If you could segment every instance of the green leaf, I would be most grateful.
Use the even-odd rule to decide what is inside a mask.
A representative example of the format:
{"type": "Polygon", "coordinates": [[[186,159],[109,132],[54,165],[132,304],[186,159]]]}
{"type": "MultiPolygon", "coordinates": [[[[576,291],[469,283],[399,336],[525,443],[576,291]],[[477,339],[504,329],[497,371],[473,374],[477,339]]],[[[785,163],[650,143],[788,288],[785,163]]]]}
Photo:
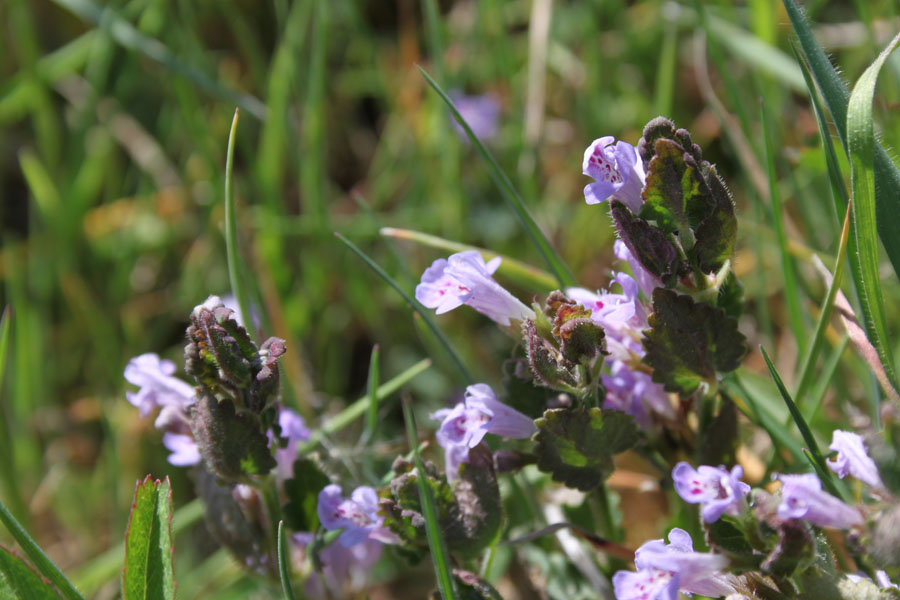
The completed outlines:
{"type": "Polygon", "coordinates": [[[547,408],[547,401],[555,395],[544,387],[535,384],[528,364],[527,359],[518,358],[505,361],[503,365],[503,379],[502,384],[504,391],[502,400],[505,404],[534,419],[540,417],[547,408]]]}
{"type": "Polygon", "coordinates": [[[538,469],[551,475],[553,480],[583,491],[589,491],[599,486],[614,470],[613,455],[632,448],[639,439],[638,431],[632,417],[621,411],[581,408],[553,409],[547,410],[542,417],[535,422],[539,430],[534,438],[537,443],[535,451],[538,469]]]}
{"type": "Polygon", "coordinates": [[[870,580],[863,578],[854,581],[840,573],[835,574],[829,573],[818,567],[812,567],[803,573],[798,583],[802,591],[798,598],[802,600],[900,600],[900,590],[891,588],[883,589],[870,580]]]}
{"type": "Polygon", "coordinates": [[[677,248],[661,230],[652,226],[642,219],[632,214],[630,210],[618,200],[611,200],[611,213],[620,237],[633,255],[647,271],[656,277],[667,287],[673,287],[677,282],[678,277],[686,271],[686,266],[680,257],[677,248]]]}
{"type": "Polygon", "coordinates": [[[168,477],[164,482],[154,481],[149,474],[144,481],[137,483],[126,537],[126,548],[122,587],[124,600],[153,599],[173,600],[175,596],[175,587],[173,557],[174,551],[171,527],[172,507],[171,491],[168,477]]]}
{"type": "Polygon", "coordinates": [[[655,142],[655,154],[650,162],[645,185],[642,194],[645,201],[640,212],[640,218],[649,221],[655,221],[658,227],[666,233],[678,232],[683,236],[687,231],[696,227],[712,212],[714,205],[709,189],[700,172],[700,167],[681,145],[670,139],[662,138],[655,142]]]}
{"type": "Polygon", "coordinates": [[[198,399],[191,422],[193,434],[205,463],[218,477],[230,482],[247,482],[250,475],[266,475],[276,464],[269,447],[268,438],[263,432],[258,418],[253,414],[246,412],[237,413],[232,402],[228,400],[219,400],[205,391],[198,399]]]}
{"type": "MultiPolygon", "coordinates": [[[[891,350],[891,339],[888,333],[880,282],[877,234],[877,225],[886,218],[898,218],[898,213],[877,215],[876,198],[876,180],[874,157],[875,142],[872,104],[878,75],[887,58],[900,43],[899,33],[859,79],[850,97],[847,114],[847,131],[851,170],[852,204],[851,235],[855,241],[861,268],[861,281],[856,281],[867,334],[878,355],[890,383],[896,390],[900,389],[898,382],[891,350]]],[[[893,198],[900,198],[900,180],[895,184],[881,181],[880,188],[888,187],[893,198]]],[[[888,242],[883,240],[887,248],[888,242]]]]}
{"type": "Polygon", "coordinates": [[[12,515],[4,504],[0,501],[0,521],[9,531],[40,574],[51,582],[66,600],[84,600],[84,598],[66,578],[56,565],[52,562],[31,537],[12,515]]]}
{"type": "Polygon", "coordinates": [[[761,559],[755,552],[745,533],[727,516],[723,516],[712,523],[704,523],[707,544],[714,550],[731,558],[733,564],[744,567],[757,566],[761,559]]]}
{"type": "Polygon", "coordinates": [[[717,373],[725,373],[736,369],[746,352],[746,339],[738,330],[737,320],[727,316],[722,309],[695,302],[691,297],[658,287],[653,293],[653,314],[649,317],[650,330],[645,333],[644,346],[647,352],[643,361],[653,368],[653,381],[664,384],[665,391],[690,394],[703,382],[713,388],[717,385],[717,373]]]}
{"type": "Polygon", "coordinates": [[[11,551],[0,546],[0,599],[19,600],[59,600],[59,595],[49,582],[41,577],[19,557],[11,551]]]}
{"type": "Polygon", "coordinates": [[[796,571],[812,563],[815,558],[816,552],[815,540],[809,526],[803,520],[793,519],[782,522],[779,526],[777,532],[778,538],[774,547],[761,565],[761,572],[781,577],[788,577],[796,571]]]}
{"type": "Polygon", "coordinates": [[[452,100],[428,74],[420,66],[419,70],[430,85],[447,105],[455,119],[464,130],[469,139],[489,168],[489,172],[510,207],[519,220],[532,243],[541,255],[550,271],[554,274],[562,288],[574,286],[574,280],[568,268],[555,251],[534,220],[521,198],[516,191],[511,182],[492,155],[473,132],[468,124],[453,104],[452,100]]]}
{"type": "Polygon", "coordinates": [[[239,109],[235,109],[227,144],[224,191],[225,236],[227,263],[230,288],[236,299],[244,320],[244,324],[252,339],[253,331],[249,298],[240,276],[243,267],[238,248],[238,241],[236,211],[233,189],[233,158],[236,132],[239,118],[239,109]]]}
{"type": "Polygon", "coordinates": [[[317,509],[318,493],[330,483],[329,479],[311,459],[299,459],[294,462],[293,469],[293,477],[284,483],[284,491],[288,500],[283,509],[284,520],[293,531],[317,531],[319,524],[317,509]]]}
{"type": "MultiPolygon", "coordinates": [[[[845,149],[850,155],[850,145],[848,139],[848,106],[849,94],[845,84],[814,37],[813,31],[795,0],[783,0],[784,5],[814,78],[821,91],[828,110],[831,114],[845,149]]],[[[900,172],[880,143],[874,145],[874,162],[872,166],[877,184],[874,191],[877,214],[877,230],[895,272],[900,274],[900,192],[900,172]]],[[[874,88],[874,76],[871,82],[874,88]]]]}
{"type": "Polygon", "coordinates": [[[688,253],[688,258],[702,273],[709,273],[718,271],[726,261],[733,257],[737,233],[737,222],[734,212],[734,206],[730,194],[718,175],[714,167],[710,166],[707,173],[708,186],[715,206],[709,215],[701,221],[694,231],[695,243],[688,253]]]}

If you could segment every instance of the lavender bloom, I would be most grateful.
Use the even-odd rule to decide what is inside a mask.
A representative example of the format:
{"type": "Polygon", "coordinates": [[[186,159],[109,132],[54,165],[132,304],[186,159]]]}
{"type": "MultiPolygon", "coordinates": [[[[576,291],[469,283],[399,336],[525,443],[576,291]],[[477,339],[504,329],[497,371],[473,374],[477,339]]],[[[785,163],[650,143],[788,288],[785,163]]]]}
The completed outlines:
{"type": "MultiPolygon", "coordinates": [[[[348,547],[338,543],[331,544],[319,551],[319,559],[322,565],[322,570],[311,574],[307,579],[305,589],[307,596],[313,598],[340,598],[346,596],[347,588],[358,589],[363,586],[368,574],[381,555],[383,547],[382,543],[370,538],[361,543],[348,547]]],[[[297,533],[292,536],[292,540],[296,546],[304,548],[311,544],[315,536],[311,533],[297,533]]]]}
{"type": "Polygon", "coordinates": [[[639,285],[641,290],[647,298],[651,298],[653,290],[661,286],[661,281],[645,269],[637,259],[631,253],[624,241],[617,239],[614,243],[614,254],[620,260],[626,261],[630,266],[639,285]]]}
{"type": "Polygon", "coordinates": [[[415,293],[416,299],[426,307],[437,309],[435,314],[443,314],[465,303],[503,326],[509,326],[511,319],[524,320],[535,316],[533,311],[517,299],[493,279],[492,275],[500,265],[501,259],[497,257],[486,263],[480,253],[473,250],[455,254],[446,259],[438,259],[424,272],[415,293]]]}
{"type": "MultiPolygon", "coordinates": [[[[469,126],[476,137],[483,141],[491,140],[497,135],[500,110],[500,104],[496,96],[489,94],[468,96],[454,90],[449,93],[454,106],[469,126]]],[[[451,116],[451,123],[455,132],[462,141],[468,143],[469,139],[463,127],[451,116]]]]}
{"type": "Polygon", "coordinates": [[[856,509],[844,503],[821,489],[821,482],[815,474],[809,473],[798,475],[777,475],[776,478],[782,482],[782,501],[777,510],[778,516],[784,519],[794,519],[801,518],[819,526],[845,529],[864,524],[862,514],[856,509]]]}
{"type": "Polygon", "coordinates": [[[731,594],[735,590],[730,578],[718,572],[729,564],[727,558],[709,553],[698,553],[693,550],[691,536],[685,531],[674,527],[669,534],[669,545],[661,539],[645,542],[635,553],[635,565],[638,572],[620,571],[612,577],[617,600],[676,600],[679,591],[717,597],[731,594]]]}
{"type": "Polygon", "coordinates": [[[293,474],[293,465],[297,456],[297,449],[300,442],[308,440],[311,433],[304,420],[299,414],[289,408],[281,408],[278,418],[279,426],[281,430],[281,436],[288,440],[287,444],[283,449],[275,444],[274,434],[271,429],[267,432],[271,443],[275,448],[276,472],[278,479],[285,480],[291,478],[293,474]]]}
{"type": "Polygon", "coordinates": [[[610,375],[602,374],[601,379],[607,392],[603,407],[622,411],[632,416],[641,427],[649,427],[652,414],[657,414],[669,419],[674,419],[676,415],[675,410],[670,401],[669,395],[665,392],[662,385],[652,381],[651,375],[634,370],[621,360],[608,361],[610,366],[610,375]]]}
{"type": "Polygon", "coordinates": [[[163,434],[163,445],[172,452],[167,459],[169,463],[175,466],[193,466],[200,463],[201,457],[198,446],[192,436],[183,434],[167,432],[163,434]]]}
{"type": "Polygon", "coordinates": [[[370,539],[385,543],[394,543],[398,540],[390,530],[383,526],[384,517],[378,515],[378,498],[375,490],[367,486],[360,486],[353,491],[350,499],[343,499],[340,486],[332,484],[325,487],[318,495],[317,513],[322,524],[327,530],[344,529],[339,538],[340,544],[346,547],[354,546],[370,539]]]}
{"type": "Polygon", "coordinates": [[[740,481],[744,471],[740,465],[733,467],[730,473],[724,468],[702,465],[696,470],[687,462],[679,462],[673,470],[672,475],[676,491],[683,500],[693,504],[702,503],[701,516],[706,523],[713,523],[723,514],[739,516],[743,503],[743,499],[750,491],[750,485],[740,481]]]}
{"type": "Polygon", "coordinates": [[[628,360],[636,354],[638,358],[643,355],[643,349],[640,343],[643,329],[649,328],[646,311],[639,299],[638,283],[626,273],[614,273],[612,280],[622,288],[621,294],[608,291],[595,293],[583,288],[567,288],[565,293],[570,298],[592,311],[591,319],[601,325],[606,333],[609,353],[607,360],[628,360]]]}
{"type": "Polygon", "coordinates": [[[622,202],[634,213],[638,213],[644,201],[640,195],[646,179],[642,161],[632,145],[620,140],[613,146],[615,138],[611,136],[605,136],[595,140],[585,151],[583,162],[583,174],[592,177],[596,181],[583,188],[587,204],[598,204],[610,197],[614,197],[622,202]]]}
{"type": "Polygon", "coordinates": [[[877,570],[875,573],[877,583],[880,588],[885,589],[895,589],[900,590],[900,586],[892,582],[890,578],[887,573],[883,570],[877,570]]]}
{"type": "Polygon", "coordinates": [[[834,430],[832,442],[829,448],[838,453],[834,459],[827,462],[828,467],[842,479],[849,474],[869,485],[876,488],[884,488],[877,466],[869,456],[863,439],[860,435],[850,432],[839,430],[834,430]]]}
{"type": "Polygon", "coordinates": [[[475,384],[466,389],[465,400],[451,409],[441,409],[430,416],[442,422],[436,434],[437,442],[445,449],[446,455],[448,477],[452,479],[457,475],[459,464],[468,461],[468,450],[478,445],[487,433],[513,438],[530,438],[537,430],[532,419],[499,401],[490,387],[485,384],[475,384]]]}
{"type": "Polygon", "coordinates": [[[175,370],[175,364],[168,360],[161,360],[156,353],[147,353],[131,359],[124,371],[124,377],[129,383],[141,387],[138,392],[126,392],[126,397],[130,403],[138,408],[141,417],[145,417],[156,407],[170,405],[182,407],[192,403],[195,391],[191,385],[174,376],[175,370]]]}

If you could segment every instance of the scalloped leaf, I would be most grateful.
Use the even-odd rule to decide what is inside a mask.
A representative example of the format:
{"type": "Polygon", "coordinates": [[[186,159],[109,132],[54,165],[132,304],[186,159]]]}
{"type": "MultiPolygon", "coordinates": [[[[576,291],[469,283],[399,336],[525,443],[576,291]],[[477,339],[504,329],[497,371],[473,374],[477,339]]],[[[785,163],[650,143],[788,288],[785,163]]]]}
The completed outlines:
{"type": "Polygon", "coordinates": [[[620,237],[633,255],[648,272],[655,276],[667,287],[673,287],[677,282],[678,277],[687,272],[687,266],[680,257],[677,249],[662,230],[652,226],[642,219],[636,216],[623,204],[614,199],[611,203],[611,213],[620,237]]]}
{"type": "Polygon", "coordinates": [[[666,233],[685,232],[697,228],[716,208],[715,201],[696,161],[681,145],[670,139],[663,138],[655,141],[655,154],[650,162],[645,185],[642,195],[645,201],[639,215],[644,220],[656,222],[657,226],[666,233]]]}
{"type": "Polygon", "coordinates": [[[172,510],[171,490],[168,478],[161,482],[148,475],[143,482],[137,483],[126,535],[125,559],[122,588],[124,600],[155,599],[173,600],[175,596],[175,587],[173,558],[174,550],[171,526],[172,510]]]}
{"type": "Polygon", "coordinates": [[[647,352],[643,361],[653,368],[653,381],[664,384],[665,391],[691,394],[703,381],[713,388],[717,382],[717,373],[725,373],[736,369],[747,350],[745,337],[738,330],[737,320],[726,315],[722,309],[702,303],[698,303],[688,296],[658,287],[653,294],[653,314],[649,317],[650,330],[645,334],[644,345],[647,352]]]}
{"type": "Polygon", "coordinates": [[[541,471],[551,474],[553,480],[583,491],[589,491],[600,485],[614,470],[613,455],[632,448],[639,439],[637,428],[631,416],[618,410],[580,407],[581,408],[552,409],[545,411],[543,417],[537,420],[538,432],[535,436],[537,465],[541,471]]]}

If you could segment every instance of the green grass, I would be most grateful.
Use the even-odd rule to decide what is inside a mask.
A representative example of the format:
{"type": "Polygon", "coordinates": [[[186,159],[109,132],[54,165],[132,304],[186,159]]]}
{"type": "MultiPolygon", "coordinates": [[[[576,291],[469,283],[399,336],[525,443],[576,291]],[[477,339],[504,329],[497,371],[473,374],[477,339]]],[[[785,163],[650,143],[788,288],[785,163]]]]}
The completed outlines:
{"type": "MultiPolygon", "coordinates": [[[[544,56],[530,54],[532,1],[445,2],[239,2],[224,9],[215,0],[11,1],[0,3],[4,31],[0,67],[0,307],[11,306],[0,323],[0,499],[56,564],[90,595],[118,577],[113,553],[120,547],[135,479],[170,476],[176,509],[196,506],[188,472],[168,465],[158,433],[126,401],[122,370],[130,357],[152,350],[179,362],[189,310],[209,295],[236,292],[241,304],[258,307],[261,335],[287,339],[285,400],[321,432],[305,450],[334,455],[330,475],[351,486],[363,461],[381,478],[395,456],[408,450],[402,410],[373,389],[399,380],[413,399],[422,440],[433,430],[425,415],[447,404],[473,379],[496,385],[511,341],[472,311],[414,317],[408,302],[332,235],[340,232],[408,295],[432,260],[468,246],[507,257],[498,277],[523,301],[569,282],[595,289],[608,286],[614,236],[605,208],[584,205],[583,148],[603,134],[635,142],[644,123],[661,111],[689,130],[731,187],[740,219],[736,269],[745,286],[747,308],[740,326],[755,347],[763,343],[813,437],[821,441],[856,408],[877,417],[883,393],[836,317],[815,319],[841,289],[865,323],[888,382],[892,382],[900,321],[895,208],[883,195],[879,173],[893,181],[900,138],[898,57],[886,59],[873,94],[850,103],[850,114],[875,128],[847,136],[849,91],[890,40],[873,37],[874,23],[898,14],[890,0],[851,4],[808,2],[810,28],[793,38],[794,6],[755,0],[736,7],[723,0],[553,3],[544,56]],[[481,145],[457,137],[448,107],[416,67],[429,73],[438,89],[496,94],[502,106],[499,134],[481,145]],[[847,240],[848,276],[829,289],[811,266],[811,252],[839,268],[841,225],[850,196],[857,212],[847,240]],[[820,54],[812,45],[814,27],[860,21],[862,34],[820,54]],[[536,62],[544,74],[542,124],[536,141],[526,136],[525,116],[536,62]]],[[[774,441],[758,451],[772,468],[808,469],[800,437],[758,351],[725,386],[742,410],[741,431],[762,425],[774,441]]],[[[251,592],[278,598],[281,590],[244,574],[196,534],[176,537],[176,576],[182,597],[240,598],[251,592]]],[[[584,580],[555,543],[543,539],[511,557],[498,550],[490,574],[502,579],[523,565],[542,571],[551,590],[584,589],[584,580]]],[[[408,574],[404,558],[388,552],[374,579],[397,597],[408,574]]],[[[527,534],[532,520],[521,506],[510,505],[506,533],[527,534]]],[[[540,499],[550,489],[546,479],[526,480],[540,499]]],[[[425,446],[422,457],[442,462],[440,452],[425,446]]],[[[430,562],[413,575],[434,578],[430,562]]],[[[0,544],[14,544],[3,529],[0,544]]]]}

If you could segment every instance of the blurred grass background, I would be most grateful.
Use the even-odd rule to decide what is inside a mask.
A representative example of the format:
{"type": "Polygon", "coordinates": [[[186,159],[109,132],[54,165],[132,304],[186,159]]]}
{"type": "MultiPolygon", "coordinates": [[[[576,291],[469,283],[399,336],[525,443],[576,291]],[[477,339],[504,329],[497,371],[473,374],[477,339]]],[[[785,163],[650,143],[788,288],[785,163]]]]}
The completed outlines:
{"type": "MultiPolygon", "coordinates": [[[[234,161],[242,253],[270,334],[288,340],[286,399],[314,424],[364,393],[371,347],[380,343],[384,380],[435,350],[400,298],[332,236],[337,230],[359,245],[409,290],[440,251],[378,235],[380,226],[407,228],[486,248],[542,266],[476,153],[451,128],[448,112],[414,66],[421,65],[446,89],[494,96],[501,101],[500,132],[487,143],[578,280],[587,287],[604,287],[611,267],[613,234],[605,208],[584,206],[582,152],[594,138],[608,134],[635,143],[646,120],[663,113],[690,130],[734,192],[741,220],[737,269],[745,284],[748,308],[741,327],[752,343],[774,348],[782,374],[792,371],[805,338],[790,329],[767,175],[761,118],[765,112],[775,147],[776,186],[795,263],[801,331],[811,332],[825,287],[808,264],[812,251],[832,265],[839,231],[815,120],[781,3],[771,0],[688,2],[595,0],[366,1],[64,0],[3,0],[0,7],[0,304],[13,306],[10,359],[0,398],[0,495],[67,573],[122,540],[134,482],[148,472],[173,477],[176,507],[192,499],[192,485],[182,469],[170,467],[151,420],[142,421],[124,397],[123,369],[130,357],[152,350],[179,362],[188,312],[210,294],[227,294],[222,198],[225,148],[234,108],[242,110],[234,161]]],[[[852,83],[900,26],[892,0],[804,3],[821,42],[852,83]]],[[[236,597],[268,587],[240,577],[221,554],[184,535],[178,541],[179,594],[189,598],[215,593],[208,585],[227,586],[236,597]]],[[[456,311],[439,320],[479,380],[497,383],[509,340],[474,312],[456,311]]],[[[829,407],[818,416],[822,428],[853,413],[837,409],[880,393],[865,365],[841,344],[836,330],[829,340],[840,356],[829,407]]],[[[900,140],[900,58],[893,56],[882,76],[875,105],[881,139],[891,148],[900,140]]],[[[411,384],[423,416],[461,390],[452,365],[438,348],[435,367],[411,384]]],[[[401,416],[396,403],[384,411],[380,451],[388,462],[404,445],[401,416]]],[[[884,288],[889,321],[897,326],[900,291],[888,266],[884,288]]],[[[339,436],[329,446],[352,462],[354,449],[339,436]]],[[[510,286],[522,299],[543,291],[510,286]]],[[[753,352],[747,370],[762,366],[753,352]]]]}

